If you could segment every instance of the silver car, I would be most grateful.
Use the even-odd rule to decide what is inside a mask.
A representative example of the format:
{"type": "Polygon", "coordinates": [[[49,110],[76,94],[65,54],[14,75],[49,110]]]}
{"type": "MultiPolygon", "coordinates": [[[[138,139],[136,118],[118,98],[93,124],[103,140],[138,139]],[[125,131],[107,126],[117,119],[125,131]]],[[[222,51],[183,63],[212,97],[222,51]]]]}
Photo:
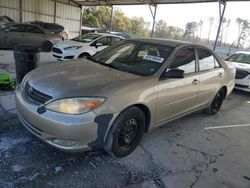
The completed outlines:
{"type": "Polygon", "coordinates": [[[1,26],[0,31],[0,47],[3,48],[14,48],[12,47],[16,45],[31,46],[40,48],[44,51],[47,52],[51,51],[53,45],[57,44],[57,43],[62,41],[62,37],[60,35],[51,33],[44,30],[38,26],[30,24],[24,24],[11,23],[1,26]]]}
{"type": "Polygon", "coordinates": [[[16,90],[16,101],[19,117],[24,126],[32,133],[41,139],[59,149],[67,151],[80,151],[104,149],[113,155],[120,157],[127,155],[133,151],[139,143],[144,133],[173,120],[198,110],[204,109],[209,114],[216,114],[219,110],[225,97],[230,94],[234,86],[235,68],[228,65],[213,52],[206,47],[183,42],[158,39],[134,39],[122,41],[106,49],[89,59],[82,59],[64,63],[57,63],[44,66],[29,73],[16,90]]]}

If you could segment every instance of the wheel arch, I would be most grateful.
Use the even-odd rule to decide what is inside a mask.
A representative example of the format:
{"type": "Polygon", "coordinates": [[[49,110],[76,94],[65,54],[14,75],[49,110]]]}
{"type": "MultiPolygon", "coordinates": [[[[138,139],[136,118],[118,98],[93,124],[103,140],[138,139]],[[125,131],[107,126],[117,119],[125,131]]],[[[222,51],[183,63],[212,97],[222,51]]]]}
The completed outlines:
{"type": "Polygon", "coordinates": [[[148,132],[149,130],[150,125],[151,121],[151,114],[150,110],[146,105],[141,103],[136,103],[138,104],[135,104],[128,106],[119,113],[117,117],[124,111],[129,108],[133,107],[137,107],[142,110],[145,116],[146,122],[145,132],[148,132]]]}
{"type": "Polygon", "coordinates": [[[90,57],[91,55],[87,52],[82,52],[84,53],[80,53],[78,56],[79,59],[82,55],[85,55],[90,57]]]}
{"type": "Polygon", "coordinates": [[[222,86],[220,90],[223,90],[223,97],[225,98],[227,96],[227,92],[228,92],[227,86],[223,85],[225,86],[222,86]]]}

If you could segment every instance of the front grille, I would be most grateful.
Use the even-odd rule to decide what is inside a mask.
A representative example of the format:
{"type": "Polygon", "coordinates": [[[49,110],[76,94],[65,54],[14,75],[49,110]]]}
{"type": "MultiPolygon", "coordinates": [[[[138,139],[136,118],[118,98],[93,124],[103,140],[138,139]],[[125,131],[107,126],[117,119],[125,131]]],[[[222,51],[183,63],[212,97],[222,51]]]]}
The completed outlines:
{"type": "Polygon", "coordinates": [[[242,70],[236,70],[236,74],[235,78],[238,79],[243,79],[249,75],[250,74],[246,71],[242,70]]]}
{"type": "Polygon", "coordinates": [[[65,56],[64,59],[73,59],[75,57],[73,56],[65,56]]]}
{"type": "Polygon", "coordinates": [[[53,54],[54,57],[58,58],[62,58],[62,56],[60,56],[53,54]]]}
{"type": "Polygon", "coordinates": [[[30,86],[28,82],[25,85],[25,93],[28,98],[35,102],[40,104],[44,104],[45,103],[51,99],[52,99],[52,97],[41,92],[37,90],[30,86]]]}
{"type": "Polygon", "coordinates": [[[62,54],[62,53],[61,49],[53,47],[52,50],[54,53],[62,54]]]}

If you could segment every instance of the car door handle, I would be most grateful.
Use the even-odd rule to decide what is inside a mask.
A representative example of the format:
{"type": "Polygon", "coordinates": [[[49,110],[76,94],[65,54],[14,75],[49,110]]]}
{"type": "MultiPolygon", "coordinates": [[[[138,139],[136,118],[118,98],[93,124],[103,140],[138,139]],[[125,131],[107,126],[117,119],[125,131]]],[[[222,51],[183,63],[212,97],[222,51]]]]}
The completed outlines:
{"type": "Polygon", "coordinates": [[[194,85],[196,85],[200,82],[196,79],[194,79],[192,83],[194,85]]]}
{"type": "Polygon", "coordinates": [[[223,73],[219,73],[218,77],[222,77],[223,75],[223,73]]]}

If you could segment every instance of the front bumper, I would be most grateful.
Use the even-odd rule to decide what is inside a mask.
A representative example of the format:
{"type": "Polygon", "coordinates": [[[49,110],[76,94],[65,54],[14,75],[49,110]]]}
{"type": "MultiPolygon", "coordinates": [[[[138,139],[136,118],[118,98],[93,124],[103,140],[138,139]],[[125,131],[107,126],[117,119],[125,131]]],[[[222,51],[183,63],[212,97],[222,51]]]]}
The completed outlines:
{"type": "Polygon", "coordinates": [[[37,113],[38,105],[29,101],[23,96],[22,92],[17,90],[16,93],[16,104],[19,118],[22,123],[26,129],[39,138],[44,141],[51,145],[52,145],[61,150],[72,152],[85,151],[91,150],[93,145],[98,138],[98,123],[94,121],[97,116],[94,112],[89,112],[84,114],[78,115],[68,115],[54,112],[47,110],[42,114],[37,113]],[[52,142],[56,139],[66,140],[73,141],[77,141],[76,145],[68,146],[63,145],[52,142]]]}
{"type": "Polygon", "coordinates": [[[237,89],[245,91],[250,92],[250,76],[249,74],[246,78],[242,79],[235,79],[235,89],[237,89]]]}
{"type": "Polygon", "coordinates": [[[56,49],[58,49],[62,52],[61,53],[57,53],[53,51],[53,56],[59,60],[62,60],[60,61],[64,60],[77,59],[79,55],[78,54],[76,50],[65,50],[58,48],[56,49]]]}

